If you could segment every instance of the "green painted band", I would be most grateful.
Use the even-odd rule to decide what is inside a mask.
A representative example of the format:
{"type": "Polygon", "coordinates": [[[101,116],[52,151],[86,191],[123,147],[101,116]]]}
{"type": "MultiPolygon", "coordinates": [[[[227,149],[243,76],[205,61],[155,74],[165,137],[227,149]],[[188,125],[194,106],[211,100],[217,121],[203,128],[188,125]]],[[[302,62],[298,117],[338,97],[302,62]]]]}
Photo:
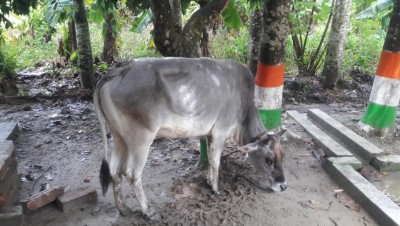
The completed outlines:
{"type": "Polygon", "coordinates": [[[264,110],[258,109],[259,113],[264,126],[267,129],[273,129],[278,128],[281,124],[281,109],[268,110],[264,110]]]}
{"type": "Polygon", "coordinates": [[[204,162],[208,162],[207,147],[207,142],[205,138],[200,138],[200,161],[204,162]]]}
{"type": "Polygon", "coordinates": [[[369,102],[367,108],[366,112],[362,120],[362,122],[374,128],[388,128],[394,126],[396,122],[396,117],[397,107],[392,106],[388,106],[377,104],[373,102],[369,102]]]}

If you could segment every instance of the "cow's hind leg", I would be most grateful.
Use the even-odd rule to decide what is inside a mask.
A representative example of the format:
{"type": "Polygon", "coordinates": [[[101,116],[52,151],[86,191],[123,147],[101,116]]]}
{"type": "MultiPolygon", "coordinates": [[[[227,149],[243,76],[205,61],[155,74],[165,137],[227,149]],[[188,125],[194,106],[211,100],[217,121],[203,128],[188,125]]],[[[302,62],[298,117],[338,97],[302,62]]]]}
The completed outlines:
{"type": "Polygon", "coordinates": [[[224,134],[220,134],[215,132],[213,132],[212,136],[208,138],[209,147],[208,154],[209,167],[208,174],[208,179],[209,183],[211,186],[214,193],[219,194],[218,187],[218,183],[219,169],[221,154],[224,148],[225,140],[226,138],[224,134]]]}
{"type": "Polygon", "coordinates": [[[148,155],[150,146],[153,141],[155,137],[155,133],[145,132],[141,129],[141,136],[131,139],[128,145],[128,156],[124,173],[128,182],[131,186],[135,193],[137,199],[141,207],[141,212],[153,220],[160,220],[160,215],[156,212],[150,207],[146,196],[143,190],[142,185],[141,178],[142,172],[146,162],[148,155]]]}
{"type": "Polygon", "coordinates": [[[115,150],[111,152],[110,165],[110,172],[112,180],[114,195],[116,205],[119,211],[122,216],[126,216],[133,212],[128,208],[123,200],[123,196],[121,187],[122,183],[122,170],[125,163],[126,156],[127,146],[122,137],[116,132],[112,131],[115,146],[115,150]]]}

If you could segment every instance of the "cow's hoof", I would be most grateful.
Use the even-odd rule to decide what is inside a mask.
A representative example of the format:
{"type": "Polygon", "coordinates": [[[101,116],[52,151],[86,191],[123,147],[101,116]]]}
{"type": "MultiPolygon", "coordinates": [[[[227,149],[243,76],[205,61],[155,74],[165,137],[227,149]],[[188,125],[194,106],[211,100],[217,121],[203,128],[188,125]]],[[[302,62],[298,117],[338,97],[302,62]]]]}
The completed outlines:
{"type": "Polygon", "coordinates": [[[119,212],[121,216],[125,217],[129,215],[132,215],[133,213],[133,212],[130,208],[126,208],[124,209],[120,209],[119,212]]]}
{"type": "Polygon", "coordinates": [[[151,208],[147,214],[146,214],[148,218],[152,221],[157,221],[161,220],[161,215],[152,209],[151,208]]]}
{"type": "Polygon", "coordinates": [[[217,190],[212,189],[214,190],[212,190],[213,194],[214,194],[218,196],[221,195],[221,192],[217,190]]]}

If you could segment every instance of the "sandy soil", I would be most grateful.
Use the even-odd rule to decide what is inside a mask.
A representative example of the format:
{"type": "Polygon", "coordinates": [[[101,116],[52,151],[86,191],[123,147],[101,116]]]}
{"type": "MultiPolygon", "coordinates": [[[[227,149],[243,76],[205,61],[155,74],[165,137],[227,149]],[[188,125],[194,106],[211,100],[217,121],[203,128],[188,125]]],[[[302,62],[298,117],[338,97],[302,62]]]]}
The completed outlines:
{"type": "MultiPolygon", "coordinates": [[[[145,191],[153,207],[162,215],[161,222],[151,222],[140,214],[138,204],[127,182],[123,182],[124,197],[129,207],[136,211],[132,216],[120,217],[114,203],[112,190],[102,197],[98,177],[99,167],[104,154],[101,148],[100,131],[92,103],[84,100],[65,100],[55,101],[49,100],[32,103],[23,101],[0,104],[0,121],[15,121],[19,123],[20,131],[15,143],[16,147],[19,173],[23,181],[20,196],[21,200],[39,191],[41,187],[60,185],[70,189],[91,187],[97,189],[99,202],[97,206],[64,214],[50,204],[26,216],[26,225],[353,225],[377,225],[363,209],[359,211],[349,209],[336,196],[336,190],[340,189],[329,177],[321,167],[321,163],[316,157],[315,153],[320,153],[301,128],[291,119],[284,116],[283,123],[291,131],[303,137],[306,141],[295,143],[291,141],[283,143],[285,153],[284,168],[289,188],[286,192],[272,193],[263,189],[263,179],[247,164],[243,155],[238,153],[229,156],[222,165],[220,180],[221,195],[213,195],[205,180],[205,172],[195,168],[199,153],[198,140],[194,138],[186,139],[159,139],[153,143],[148,161],[144,170],[143,181],[145,191]],[[32,189],[33,180],[37,179],[50,166],[50,170],[36,184],[32,189]]],[[[301,111],[316,105],[286,105],[285,109],[297,109],[301,111]]],[[[335,105],[322,105],[330,113],[344,113],[335,105]]],[[[235,150],[237,146],[232,142],[227,140],[225,155],[235,150]]],[[[350,106],[346,109],[351,112],[352,107],[359,110],[363,109],[362,105],[350,106]]],[[[112,137],[109,141],[112,147],[112,137]]]]}

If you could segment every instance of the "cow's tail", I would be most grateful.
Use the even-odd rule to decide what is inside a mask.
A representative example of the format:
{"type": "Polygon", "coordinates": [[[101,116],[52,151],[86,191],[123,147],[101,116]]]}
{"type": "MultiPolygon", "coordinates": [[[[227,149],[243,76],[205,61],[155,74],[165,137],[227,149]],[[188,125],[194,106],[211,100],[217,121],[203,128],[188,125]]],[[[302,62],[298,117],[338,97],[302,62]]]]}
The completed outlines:
{"type": "Polygon", "coordinates": [[[100,181],[102,188],[103,195],[105,195],[108,189],[108,187],[112,180],[110,172],[109,165],[106,159],[107,158],[108,148],[106,131],[105,120],[106,120],[102,109],[100,98],[100,90],[102,85],[103,84],[99,83],[96,88],[94,94],[94,104],[96,109],[96,113],[98,117],[100,124],[101,128],[103,145],[104,151],[104,155],[101,166],[100,171],[100,181]]]}

